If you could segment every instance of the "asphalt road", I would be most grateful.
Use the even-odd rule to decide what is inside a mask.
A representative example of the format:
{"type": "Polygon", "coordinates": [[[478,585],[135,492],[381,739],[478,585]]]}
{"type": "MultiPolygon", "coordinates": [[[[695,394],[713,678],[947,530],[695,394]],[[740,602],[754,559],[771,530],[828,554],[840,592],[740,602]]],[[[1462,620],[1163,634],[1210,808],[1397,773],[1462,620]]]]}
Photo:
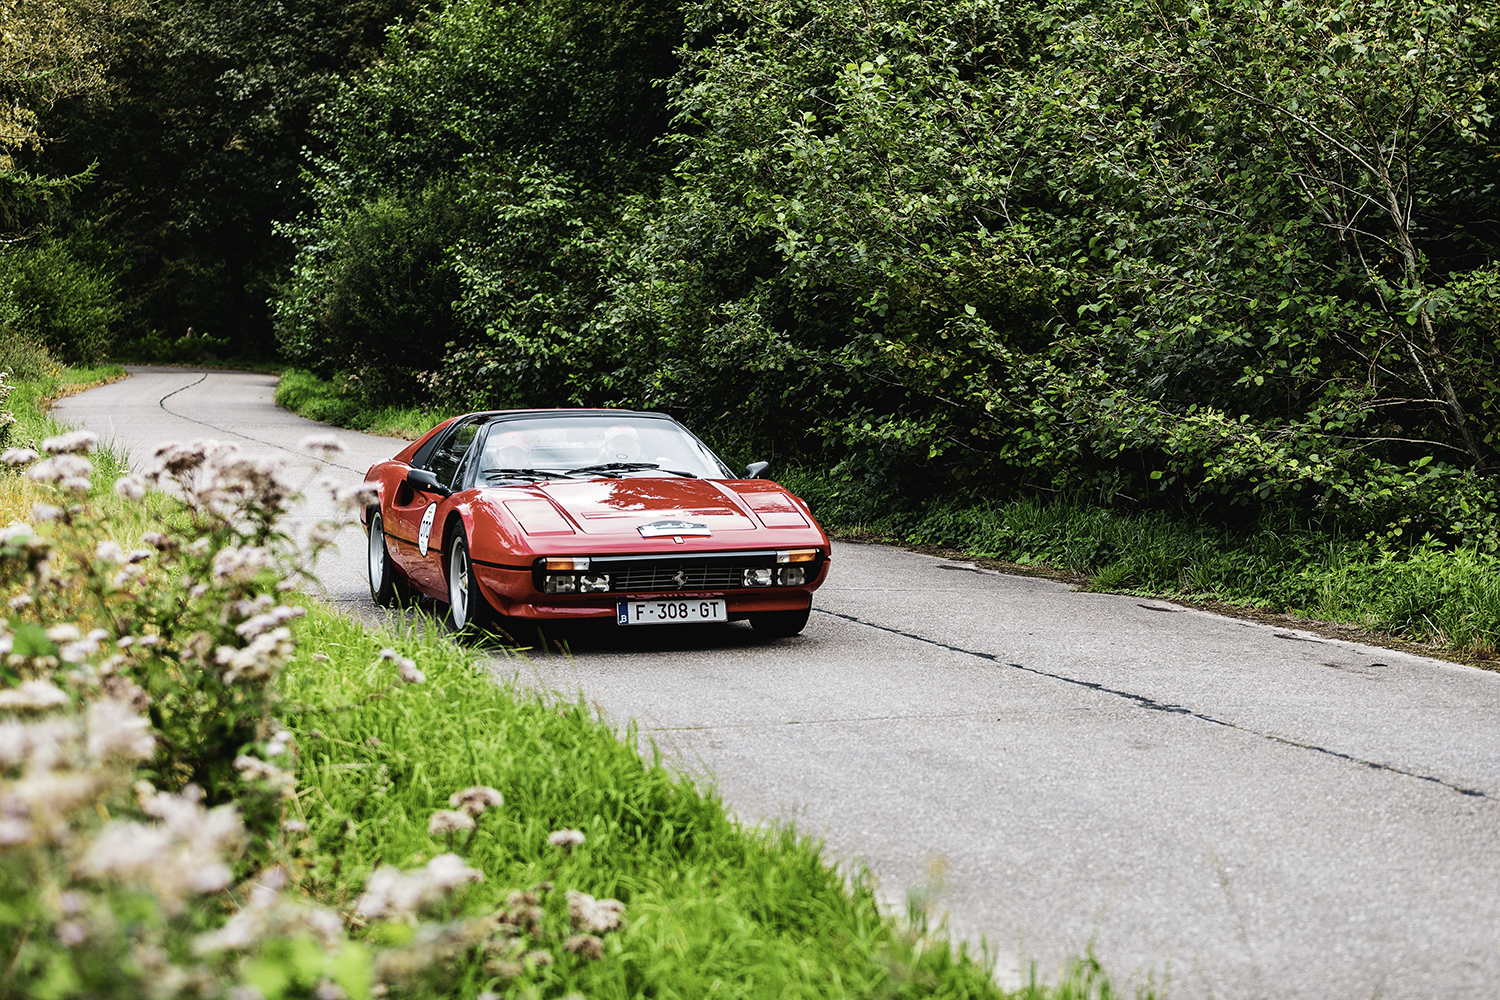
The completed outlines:
{"type": "MultiPolygon", "coordinates": [[[[1500,993],[1500,675],[1126,596],[1077,593],[1057,582],[1015,577],[882,546],[837,544],[833,571],[802,637],[762,643],[742,625],[582,631],[565,635],[570,652],[496,661],[524,681],[585,698],[619,726],[632,721],[685,769],[713,783],[745,823],[786,820],[827,842],[830,858],[870,868],[893,908],[914,888],[927,889],[957,936],[990,941],[1002,981],[1018,979],[1032,962],[1044,979],[1091,945],[1117,985],[1165,984],[1166,997],[1489,998],[1500,993]]],[[[211,437],[271,451],[357,482],[368,465],[397,451],[397,441],[337,431],[350,450],[327,467],[295,452],[295,441],[319,426],[274,409],[270,376],[133,368],[134,378],[61,401],[57,411],[144,456],[158,440],[211,437]]],[[[318,569],[332,601],[373,617],[363,583],[363,540],[356,528],[318,569]]]]}

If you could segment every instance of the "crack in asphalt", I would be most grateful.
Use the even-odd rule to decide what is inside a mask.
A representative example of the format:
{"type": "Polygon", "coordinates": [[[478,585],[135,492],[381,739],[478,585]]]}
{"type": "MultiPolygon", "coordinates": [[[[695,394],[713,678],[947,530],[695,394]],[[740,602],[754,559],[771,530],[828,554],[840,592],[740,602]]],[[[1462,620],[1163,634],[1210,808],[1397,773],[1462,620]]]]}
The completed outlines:
{"type": "Polygon", "coordinates": [[[820,613],[965,655],[971,656],[1002,666],[1116,697],[1152,711],[1186,716],[1208,723],[1288,746],[1315,752],[1375,770],[1380,770],[1442,786],[1467,797],[1495,800],[1500,797],[1480,789],[1468,788],[1438,777],[1359,757],[1329,748],[1254,729],[1202,713],[1181,705],[1161,702],[1143,695],[1001,659],[998,655],[964,648],[892,627],[865,620],[851,615],[815,608],[820,613]]]}
{"type": "Polygon", "coordinates": [[[647,732],[678,732],[711,731],[733,729],[759,729],[798,725],[830,725],[869,722],[979,718],[988,718],[991,712],[965,712],[959,713],[907,714],[818,719],[771,721],[703,725],[648,727],[647,732]]]}
{"type": "Polygon", "coordinates": [[[165,401],[176,395],[203,383],[211,373],[205,372],[197,380],[172,391],[159,399],[158,404],[163,411],[177,418],[223,433],[228,434],[269,447],[295,455],[299,458],[351,472],[363,477],[364,471],[304,453],[277,443],[254,437],[245,433],[201,420],[168,408],[165,401]]]}

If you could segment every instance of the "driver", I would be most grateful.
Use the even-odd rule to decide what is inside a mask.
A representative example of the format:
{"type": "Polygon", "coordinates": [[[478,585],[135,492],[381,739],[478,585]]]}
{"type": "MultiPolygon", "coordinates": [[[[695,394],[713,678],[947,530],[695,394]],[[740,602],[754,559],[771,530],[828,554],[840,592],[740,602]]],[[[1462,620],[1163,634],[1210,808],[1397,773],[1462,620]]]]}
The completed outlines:
{"type": "Polygon", "coordinates": [[[509,431],[492,438],[486,442],[483,469],[523,469],[531,467],[531,444],[527,435],[520,431],[509,431]]]}
{"type": "Polygon", "coordinates": [[[642,447],[638,432],[634,427],[627,425],[612,425],[607,430],[600,452],[600,461],[604,463],[617,462],[631,462],[638,461],[642,453],[642,447]]]}

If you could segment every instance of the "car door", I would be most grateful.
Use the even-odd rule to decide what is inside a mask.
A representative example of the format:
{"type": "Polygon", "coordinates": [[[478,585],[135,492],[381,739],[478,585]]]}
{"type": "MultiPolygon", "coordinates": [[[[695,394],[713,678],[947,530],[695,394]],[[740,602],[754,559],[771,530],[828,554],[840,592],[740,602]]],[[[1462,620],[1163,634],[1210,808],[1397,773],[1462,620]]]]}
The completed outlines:
{"type": "MultiPolygon", "coordinates": [[[[408,484],[396,492],[389,509],[390,533],[400,539],[392,549],[393,558],[410,579],[420,588],[435,593],[445,592],[441,530],[447,511],[447,498],[441,493],[422,489],[408,484]]],[[[412,467],[430,471],[448,489],[455,488],[459,469],[485,419],[481,415],[455,422],[425,454],[414,457],[412,467]]]]}

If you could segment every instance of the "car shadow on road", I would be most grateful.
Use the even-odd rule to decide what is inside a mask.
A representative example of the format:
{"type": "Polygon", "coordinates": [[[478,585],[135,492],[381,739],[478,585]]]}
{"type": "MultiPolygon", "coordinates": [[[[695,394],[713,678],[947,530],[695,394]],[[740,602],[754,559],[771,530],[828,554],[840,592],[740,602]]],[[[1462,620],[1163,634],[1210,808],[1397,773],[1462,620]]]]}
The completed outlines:
{"type": "Polygon", "coordinates": [[[745,622],[624,627],[607,620],[578,622],[550,622],[536,628],[521,626],[512,637],[532,658],[595,653],[622,655],[670,652],[715,651],[756,648],[778,644],[794,645],[800,638],[770,639],[758,634],[745,622]]]}

